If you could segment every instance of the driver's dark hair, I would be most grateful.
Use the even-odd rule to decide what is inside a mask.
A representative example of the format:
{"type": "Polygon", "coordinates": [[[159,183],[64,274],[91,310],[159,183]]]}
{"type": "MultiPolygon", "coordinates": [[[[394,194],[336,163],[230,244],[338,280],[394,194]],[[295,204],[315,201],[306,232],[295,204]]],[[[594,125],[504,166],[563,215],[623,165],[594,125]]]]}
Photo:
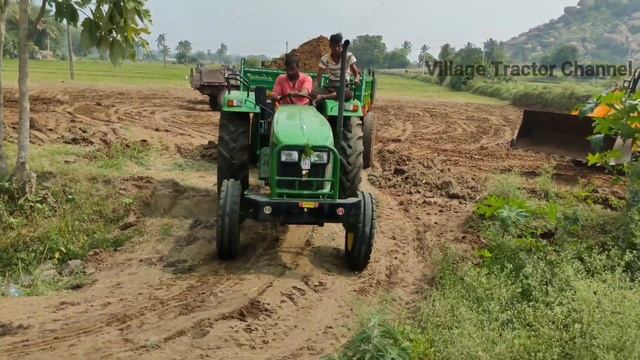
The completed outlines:
{"type": "Polygon", "coordinates": [[[342,44],[343,38],[342,33],[338,33],[331,35],[329,40],[331,45],[337,45],[342,44]]]}
{"type": "Polygon", "coordinates": [[[298,68],[299,68],[299,57],[294,53],[290,53],[285,55],[284,65],[286,67],[294,65],[298,68]]]}

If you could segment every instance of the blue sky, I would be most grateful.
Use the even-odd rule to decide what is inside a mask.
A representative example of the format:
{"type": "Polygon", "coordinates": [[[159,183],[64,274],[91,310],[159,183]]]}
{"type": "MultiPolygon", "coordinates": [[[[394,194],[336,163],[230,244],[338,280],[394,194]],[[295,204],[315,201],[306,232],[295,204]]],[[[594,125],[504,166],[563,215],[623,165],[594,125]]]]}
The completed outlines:
{"type": "Polygon", "coordinates": [[[565,6],[575,5],[578,0],[395,0],[323,0],[319,1],[263,0],[148,0],[154,23],[152,27],[154,40],[159,33],[167,33],[169,44],[173,47],[181,40],[190,40],[198,50],[216,49],[222,41],[228,44],[230,52],[243,55],[258,54],[277,56],[285,51],[285,41],[289,42],[290,48],[320,34],[327,35],[339,31],[351,38],[361,34],[383,35],[388,48],[398,47],[404,40],[410,40],[416,49],[422,44],[428,44],[434,49],[447,42],[458,47],[469,41],[478,45],[490,37],[505,40],[563,14],[565,6]]]}

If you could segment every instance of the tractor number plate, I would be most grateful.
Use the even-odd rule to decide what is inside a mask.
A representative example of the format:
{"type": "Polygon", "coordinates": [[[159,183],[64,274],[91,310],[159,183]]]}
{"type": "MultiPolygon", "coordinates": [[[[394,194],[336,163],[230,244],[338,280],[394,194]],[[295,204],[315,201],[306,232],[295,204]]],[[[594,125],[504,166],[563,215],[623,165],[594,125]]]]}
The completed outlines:
{"type": "Polygon", "coordinates": [[[302,170],[306,170],[307,171],[311,169],[311,159],[307,157],[305,157],[302,159],[301,166],[302,170]]]}
{"type": "Polygon", "coordinates": [[[319,207],[319,203],[311,202],[300,202],[299,205],[300,208],[309,209],[314,209],[319,207]]]}

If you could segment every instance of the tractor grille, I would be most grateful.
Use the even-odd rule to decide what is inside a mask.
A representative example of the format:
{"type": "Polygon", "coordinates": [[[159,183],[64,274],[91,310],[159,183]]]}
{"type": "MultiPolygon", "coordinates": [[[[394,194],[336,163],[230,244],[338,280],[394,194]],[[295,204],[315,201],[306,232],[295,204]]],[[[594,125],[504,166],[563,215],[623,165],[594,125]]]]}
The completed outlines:
{"type": "MultiPolygon", "coordinates": [[[[278,162],[277,177],[284,177],[300,179],[300,180],[277,180],[277,186],[282,189],[287,190],[319,191],[321,191],[330,186],[330,182],[324,182],[304,181],[302,174],[302,170],[300,162],[291,163],[283,162],[278,162]]],[[[330,174],[327,172],[328,164],[312,164],[307,177],[310,178],[327,178],[330,174]]]]}

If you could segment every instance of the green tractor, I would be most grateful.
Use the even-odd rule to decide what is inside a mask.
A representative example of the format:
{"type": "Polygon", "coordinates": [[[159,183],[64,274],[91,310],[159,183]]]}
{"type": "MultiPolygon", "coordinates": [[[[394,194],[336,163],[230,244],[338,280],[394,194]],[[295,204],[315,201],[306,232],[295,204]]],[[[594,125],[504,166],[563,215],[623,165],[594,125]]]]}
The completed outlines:
{"type": "MultiPolygon", "coordinates": [[[[224,99],[219,128],[219,150],[217,178],[220,203],[217,230],[217,255],[222,260],[236,259],[239,254],[240,224],[247,219],[289,224],[322,226],[327,223],[341,223],[345,229],[345,253],[348,267],[355,271],[362,271],[367,267],[373,249],[376,223],[375,202],[371,194],[359,190],[363,168],[371,164],[375,134],[374,114],[370,111],[375,93],[375,73],[369,70],[362,77],[362,82],[355,90],[354,99],[348,102],[327,100],[320,111],[313,106],[285,105],[277,107],[268,95],[267,89],[271,89],[277,77],[284,72],[275,70],[246,68],[243,63],[240,73],[229,75],[228,81],[235,80],[241,84],[240,90],[228,92],[224,99]],[[269,188],[268,195],[265,191],[255,192],[249,189],[249,175],[251,166],[258,167],[259,179],[269,188]]],[[[341,90],[346,88],[346,69],[342,69],[341,90]]],[[[343,57],[350,42],[345,40],[343,57]]],[[[344,100],[344,91],[340,91],[339,98],[344,100]]]]}

